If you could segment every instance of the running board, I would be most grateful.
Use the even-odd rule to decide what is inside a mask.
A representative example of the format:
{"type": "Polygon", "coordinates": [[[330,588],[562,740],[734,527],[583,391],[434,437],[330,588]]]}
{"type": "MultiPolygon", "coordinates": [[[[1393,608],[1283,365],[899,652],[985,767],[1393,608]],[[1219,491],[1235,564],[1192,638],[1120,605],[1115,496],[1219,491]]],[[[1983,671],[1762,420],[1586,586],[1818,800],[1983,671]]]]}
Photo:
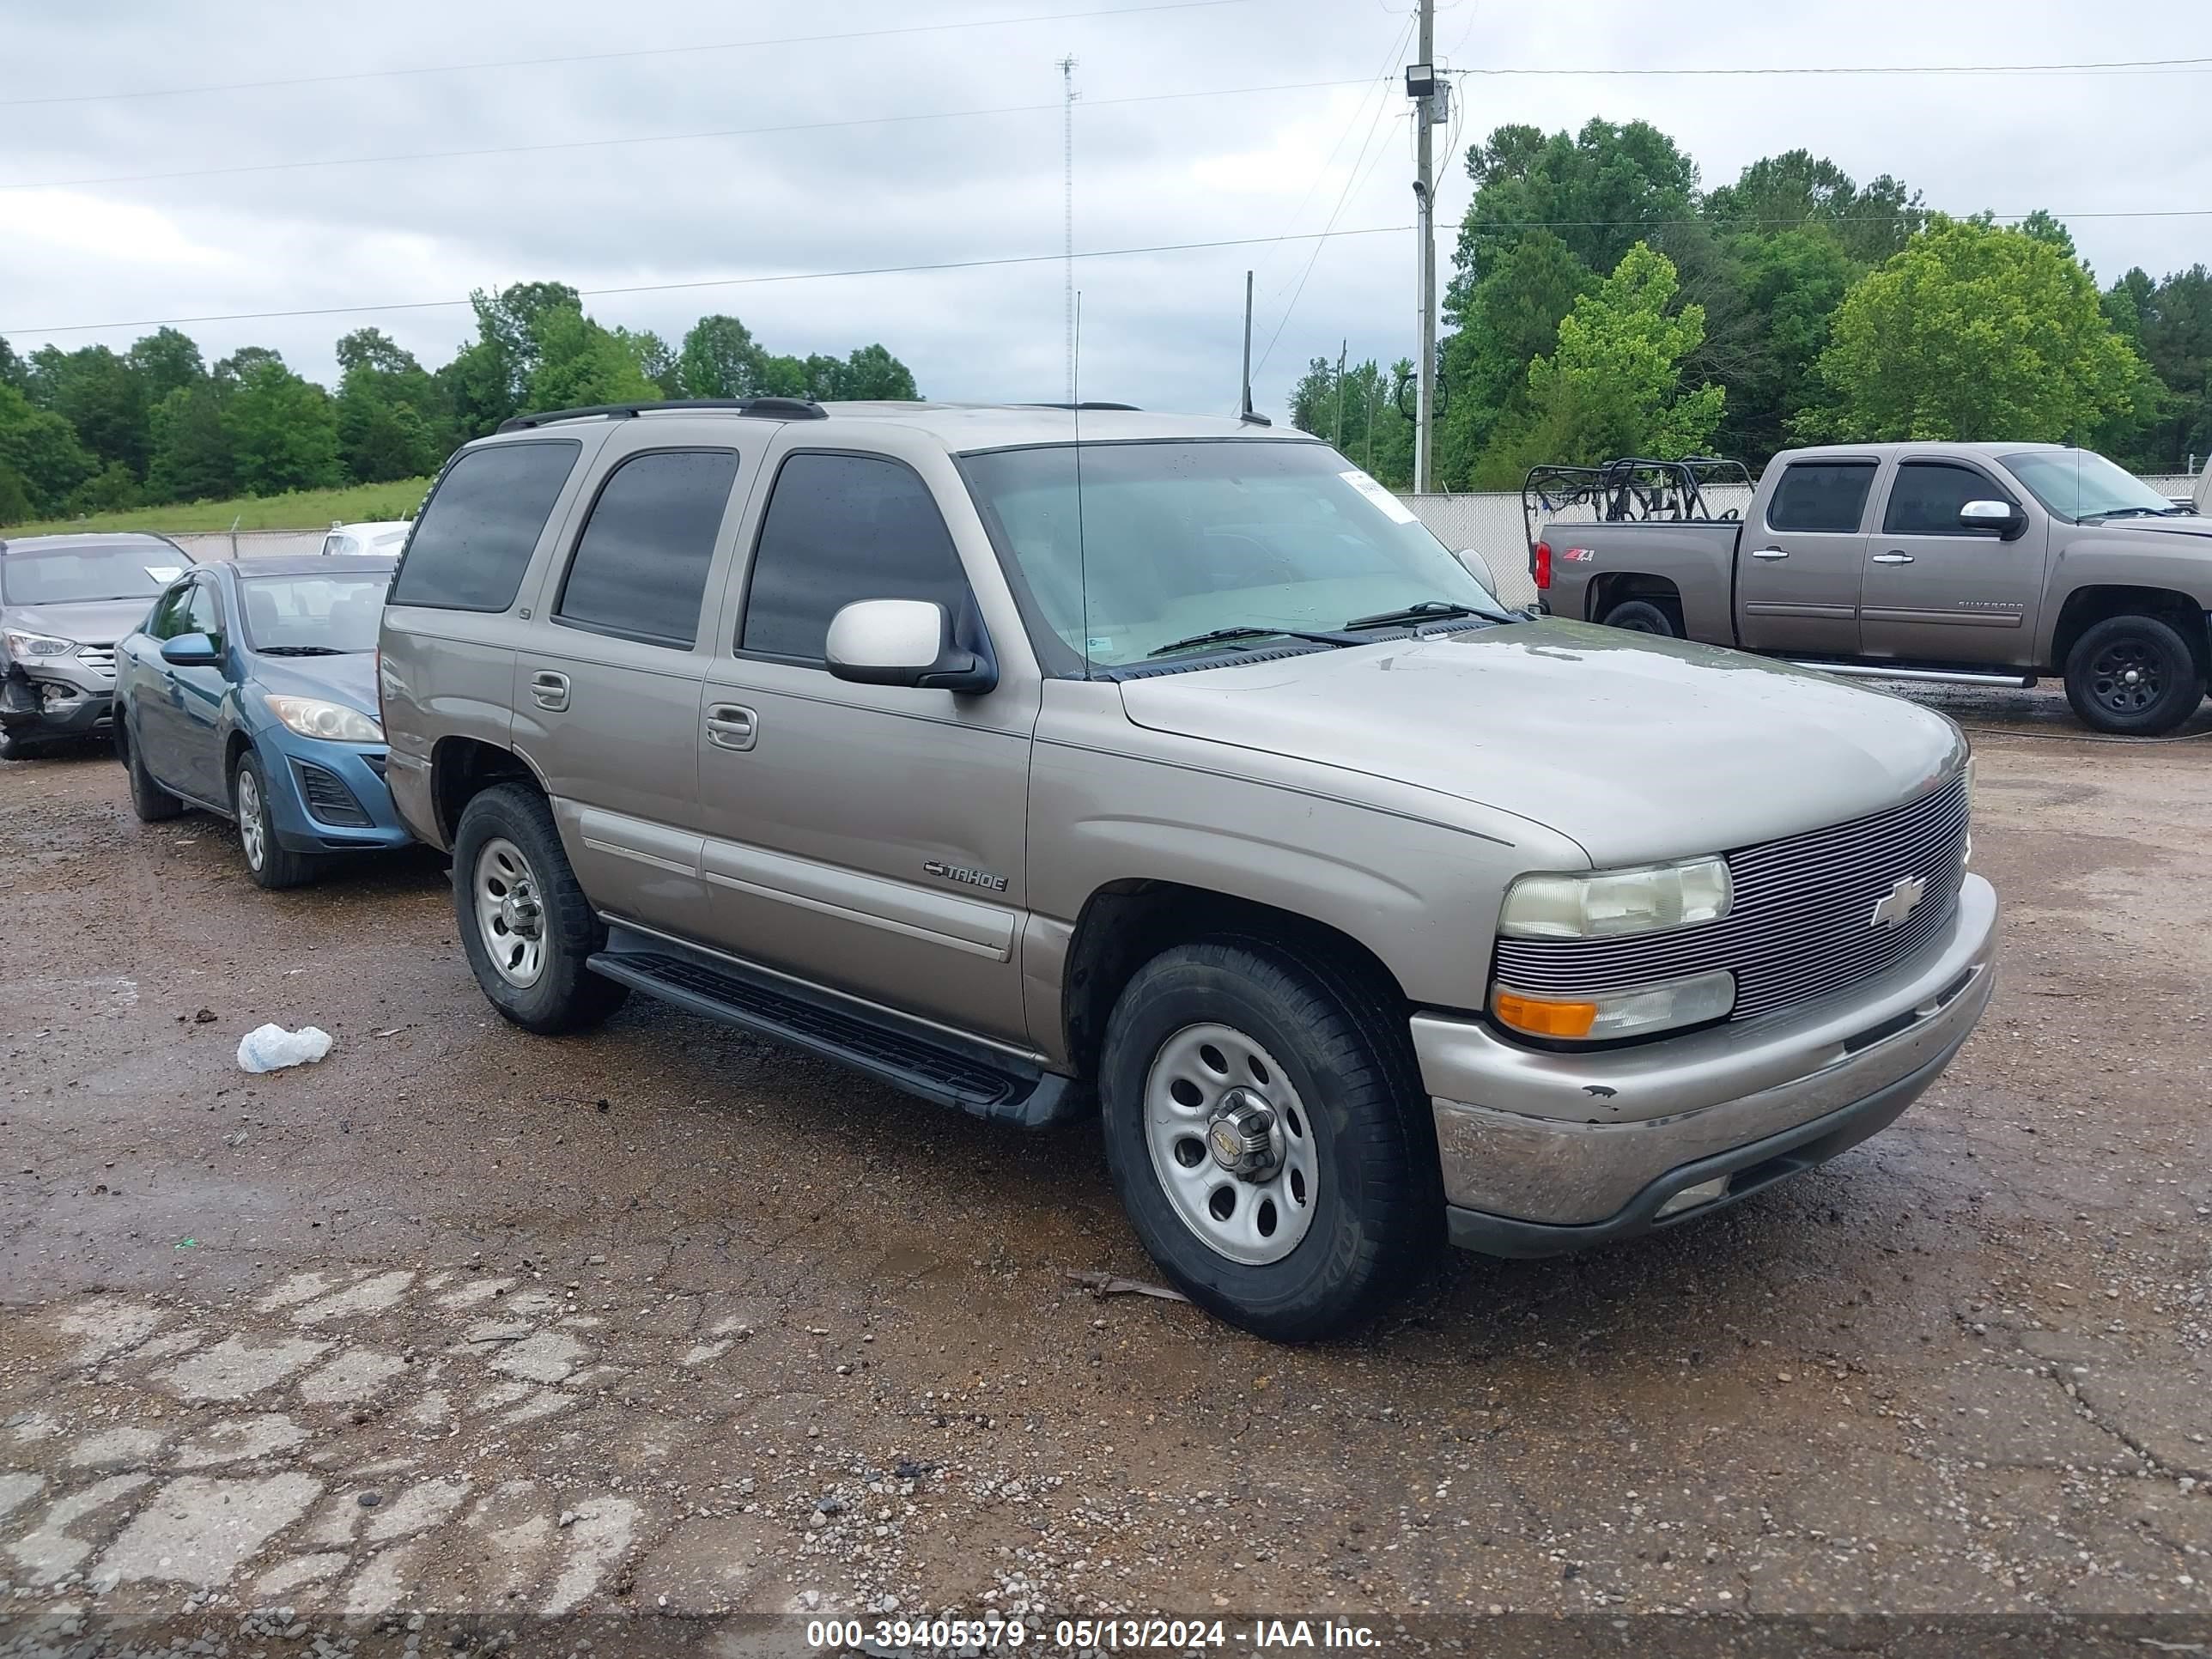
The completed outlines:
{"type": "Polygon", "coordinates": [[[1990,672],[1885,666],[1857,662],[1848,663],[1792,659],[1793,665],[1843,677],[1893,679],[2023,689],[2033,688],[2038,683],[2037,676],[1990,672]]]}
{"type": "Polygon", "coordinates": [[[769,975],[617,924],[611,927],[608,948],[589,957],[590,970],[692,1012],[848,1066],[912,1094],[987,1120],[1030,1127],[1047,1127],[1079,1116],[1088,1103],[1073,1079],[987,1047],[884,1012],[878,1012],[791,980],[769,975]]]}

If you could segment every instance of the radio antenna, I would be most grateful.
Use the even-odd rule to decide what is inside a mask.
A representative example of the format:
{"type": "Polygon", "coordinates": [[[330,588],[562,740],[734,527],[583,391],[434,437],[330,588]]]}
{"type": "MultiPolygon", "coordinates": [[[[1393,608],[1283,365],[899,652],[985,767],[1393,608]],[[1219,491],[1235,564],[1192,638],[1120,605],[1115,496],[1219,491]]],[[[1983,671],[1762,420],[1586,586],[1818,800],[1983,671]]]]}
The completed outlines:
{"type": "Polygon", "coordinates": [[[1073,434],[1074,491],[1079,559],[1079,614],[1084,678],[1091,678],[1091,636],[1088,617],[1087,552],[1085,532],[1083,483],[1083,447],[1080,434],[1081,403],[1079,391],[1080,326],[1080,290],[1071,290],[1070,313],[1070,406],[1073,434]]]}

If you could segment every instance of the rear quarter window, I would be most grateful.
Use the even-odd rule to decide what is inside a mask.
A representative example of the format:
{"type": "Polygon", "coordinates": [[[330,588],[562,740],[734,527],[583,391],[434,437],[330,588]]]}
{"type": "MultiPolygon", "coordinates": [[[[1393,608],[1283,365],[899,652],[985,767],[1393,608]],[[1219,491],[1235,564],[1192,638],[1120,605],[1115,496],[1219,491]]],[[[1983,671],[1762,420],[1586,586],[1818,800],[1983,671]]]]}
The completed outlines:
{"type": "Polygon", "coordinates": [[[540,441],[495,445],[465,453],[447,471],[425,506],[393,583],[391,604],[477,611],[502,611],[514,602],[535,547],[580,453],[581,444],[570,441],[540,441]]]}

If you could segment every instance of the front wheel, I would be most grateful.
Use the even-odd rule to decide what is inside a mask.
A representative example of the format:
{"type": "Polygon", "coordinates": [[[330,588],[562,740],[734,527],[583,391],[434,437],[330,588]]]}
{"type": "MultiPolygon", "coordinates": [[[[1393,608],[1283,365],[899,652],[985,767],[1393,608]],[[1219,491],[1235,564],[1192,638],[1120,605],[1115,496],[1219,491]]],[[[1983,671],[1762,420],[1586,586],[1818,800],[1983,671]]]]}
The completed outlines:
{"type": "Polygon", "coordinates": [[[266,775],[253,751],[243,750],[233,775],[233,805],[241,852],[251,878],[264,890],[276,890],[297,887],[313,880],[319,871],[319,860],[283,847],[277,839],[270,816],[266,775]]]}
{"type": "Polygon", "coordinates": [[[2165,621],[2145,614],[2110,617],[2086,629],[2069,653],[2064,667],[2068,702],[2081,721],[2098,732],[2122,735],[2157,736],[2174,729],[2195,712],[2207,693],[2205,667],[2182,634],[2165,621]]]}
{"type": "Polygon", "coordinates": [[[1269,944],[1224,939],[1174,947],[1145,965],[1123,992],[1109,1020],[1099,1069],[1107,1156],[1113,1181],[1141,1242],[1163,1270],[1194,1302],[1231,1322],[1271,1340],[1297,1341],[1329,1335],[1370,1313],[1409,1283],[1435,1242],[1443,1215],[1434,1147],[1406,1035],[1378,999],[1269,944]]]}
{"type": "Polygon", "coordinates": [[[536,1033],[553,1035],[586,1029],[602,1021],[624,1002],[628,988],[590,972],[584,963],[605,943],[606,933],[573,873],[544,798],[526,785],[510,783],[487,788],[471,799],[463,811],[454,839],[453,867],[457,921],[471,969],[488,1000],[508,1020],[536,1033]]]}

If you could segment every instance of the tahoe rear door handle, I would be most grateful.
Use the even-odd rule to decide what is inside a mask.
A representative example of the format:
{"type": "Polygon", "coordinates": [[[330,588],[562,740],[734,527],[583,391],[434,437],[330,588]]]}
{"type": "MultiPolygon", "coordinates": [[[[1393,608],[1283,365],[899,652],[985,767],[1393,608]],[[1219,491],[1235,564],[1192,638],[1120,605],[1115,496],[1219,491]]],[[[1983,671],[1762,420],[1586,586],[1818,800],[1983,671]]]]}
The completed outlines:
{"type": "Polygon", "coordinates": [[[732,750],[746,750],[753,748],[757,734],[757,717],[750,708],[730,703],[717,703],[708,706],[705,725],[709,741],[718,746],[732,750]]]}
{"type": "Polygon", "coordinates": [[[1913,556],[1899,551],[1890,551],[1873,556],[1870,562],[1887,565],[1908,564],[1914,562],[1913,556]]]}
{"type": "Polygon", "coordinates": [[[1753,558],[1766,561],[1784,559],[1789,556],[1787,551],[1779,548],[1771,547],[1764,549],[1753,550],[1750,555],[1753,558]]]}
{"type": "Polygon", "coordinates": [[[553,671],[539,671],[532,674],[530,683],[530,691],[533,701],[539,708],[553,712],[565,711],[569,705],[570,683],[566,675],[553,671]]]}

